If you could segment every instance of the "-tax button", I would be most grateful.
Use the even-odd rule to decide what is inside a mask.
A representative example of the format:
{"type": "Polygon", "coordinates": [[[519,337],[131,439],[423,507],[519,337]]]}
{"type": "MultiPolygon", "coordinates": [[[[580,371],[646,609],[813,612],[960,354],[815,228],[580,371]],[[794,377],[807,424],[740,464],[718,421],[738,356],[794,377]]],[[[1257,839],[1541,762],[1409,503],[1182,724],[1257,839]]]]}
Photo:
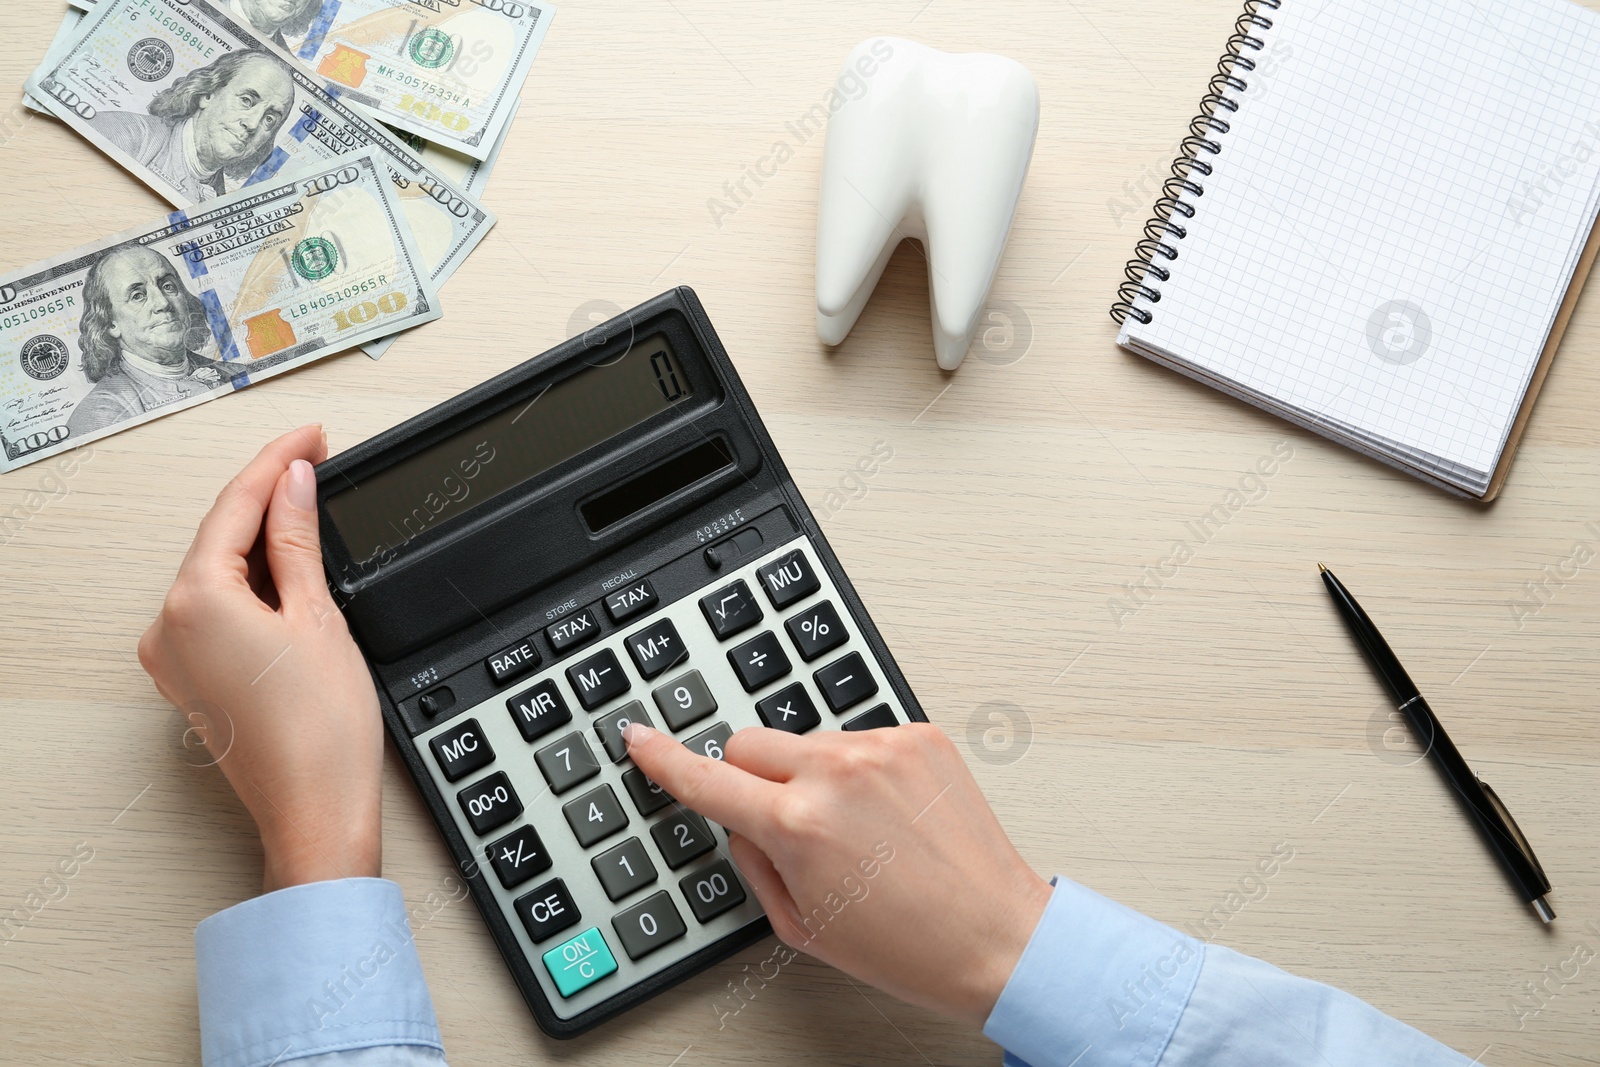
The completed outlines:
{"type": "Polygon", "coordinates": [[[447,780],[454,782],[492,763],[496,757],[476,719],[469,718],[432,739],[429,744],[447,780]]]}

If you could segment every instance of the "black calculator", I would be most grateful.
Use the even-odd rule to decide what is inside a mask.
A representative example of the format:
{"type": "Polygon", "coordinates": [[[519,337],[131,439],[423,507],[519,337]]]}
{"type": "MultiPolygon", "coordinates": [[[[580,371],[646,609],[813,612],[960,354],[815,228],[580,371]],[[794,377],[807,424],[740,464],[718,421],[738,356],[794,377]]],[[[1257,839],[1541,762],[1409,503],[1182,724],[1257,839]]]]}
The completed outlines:
{"type": "Polygon", "coordinates": [[[324,561],[331,586],[374,675],[388,728],[541,1029],[555,1037],[574,1037],[772,932],[762,910],[728,853],[726,831],[677,803],[628,760],[621,730],[631,721],[644,721],[717,759],[734,730],[758,726],[798,733],[888,727],[926,718],[802,499],[694,292],[679,287],[323,463],[318,470],[324,561]]]}

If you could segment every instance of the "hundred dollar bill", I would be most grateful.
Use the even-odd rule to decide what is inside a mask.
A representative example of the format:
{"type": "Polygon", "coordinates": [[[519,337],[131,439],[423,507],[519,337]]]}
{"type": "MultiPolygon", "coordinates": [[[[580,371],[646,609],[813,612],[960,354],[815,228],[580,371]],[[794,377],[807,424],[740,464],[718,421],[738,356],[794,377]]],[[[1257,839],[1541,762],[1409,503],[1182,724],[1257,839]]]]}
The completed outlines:
{"type": "Polygon", "coordinates": [[[210,400],[329,354],[440,317],[438,299],[379,152],[370,149],[262,182],[218,200],[0,277],[0,471],[6,471],[149,420],[210,400]]]}
{"type": "MultiPolygon", "coordinates": [[[[249,22],[261,34],[323,77],[340,84],[344,97],[372,110],[382,121],[479,160],[486,159],[510,120],[530,67],[555,13],[552,6],[527,0],[213,0],[249,22]]],[[[94,8],[96,0],[71,0],[80,8],[94,8]]]]}
{"type": "Polygon", "coordinates": [[[79,33],[52,65],[37,70],[25,88],[55,114],[178,207],[187,207],[256,182],[272,180],[281,169],[314,165],[373,146],[380,150],[433,281],[443,283],[494,223],[494,215],[425,165],[421,157],[369,117],[274,49],[239,17],[203,0],[100,0],[82,22],[79,33]]]}
{"type": "MultiPolygon", "coordinates": [[[[84,16],[82,11],[74,7],[68,7],[62,24],[47,49],[43,63],[47,65],[64,52],[66,47],[75,35],[84,16]]],[[[23,105],[33,111],[49,115],[48,109],[30,94],[23,92],[23,105]]]]}

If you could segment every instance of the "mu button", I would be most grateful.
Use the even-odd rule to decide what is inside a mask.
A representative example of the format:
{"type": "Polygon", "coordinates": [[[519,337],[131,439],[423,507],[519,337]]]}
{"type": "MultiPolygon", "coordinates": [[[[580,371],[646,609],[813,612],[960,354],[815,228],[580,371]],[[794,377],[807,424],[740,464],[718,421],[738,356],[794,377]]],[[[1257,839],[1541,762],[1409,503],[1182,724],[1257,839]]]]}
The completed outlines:
{"type": "Polygon", "coordinates": [[[816,592],[820,587],[820,582],[811,565],[803,552],[797,550],[783,556],[758,570],[761,582],[774,606],[781,610],[816,592]]]}

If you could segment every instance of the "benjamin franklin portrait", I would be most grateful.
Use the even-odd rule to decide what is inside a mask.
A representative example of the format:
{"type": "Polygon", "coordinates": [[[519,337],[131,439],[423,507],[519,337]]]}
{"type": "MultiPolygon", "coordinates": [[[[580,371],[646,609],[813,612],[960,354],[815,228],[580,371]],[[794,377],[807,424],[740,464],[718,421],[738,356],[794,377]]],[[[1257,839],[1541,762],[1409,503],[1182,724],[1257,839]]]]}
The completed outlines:
{"type": "Polygon", "coordinates": [[[242,367],[205,358],[197,353],[210,336],[203,304],[186,286],[168,259],[151,249],[125,246],[110,251],[87,272],[83,294],[85,309],[79,330],[85,376],[95,385],[74,409],[68,421],[69,436],[76,437],[127,421],[155,408],[210,391],[245,372],[242,367]]]}
{"type": "Polygon", "coordinates": [[[257,31],[270,38],[281,48],[289,49],[287,38],[304,38],[323,5],[323,0],[232,0],[231,7],[237,13],[244,16],[257,31]]]}
{"type": "Polygon", "coordinates": [[[177,188],[183,196],[196,203],[225,194],[230,180],[236,189],[270,155],[277,135],[293,111],[294,84],[279,62],[258,51],[244,50],[229,54],[178,79],[151,100],[149,113],[106,111],[90,120],[95,129],[177,188]]]}

